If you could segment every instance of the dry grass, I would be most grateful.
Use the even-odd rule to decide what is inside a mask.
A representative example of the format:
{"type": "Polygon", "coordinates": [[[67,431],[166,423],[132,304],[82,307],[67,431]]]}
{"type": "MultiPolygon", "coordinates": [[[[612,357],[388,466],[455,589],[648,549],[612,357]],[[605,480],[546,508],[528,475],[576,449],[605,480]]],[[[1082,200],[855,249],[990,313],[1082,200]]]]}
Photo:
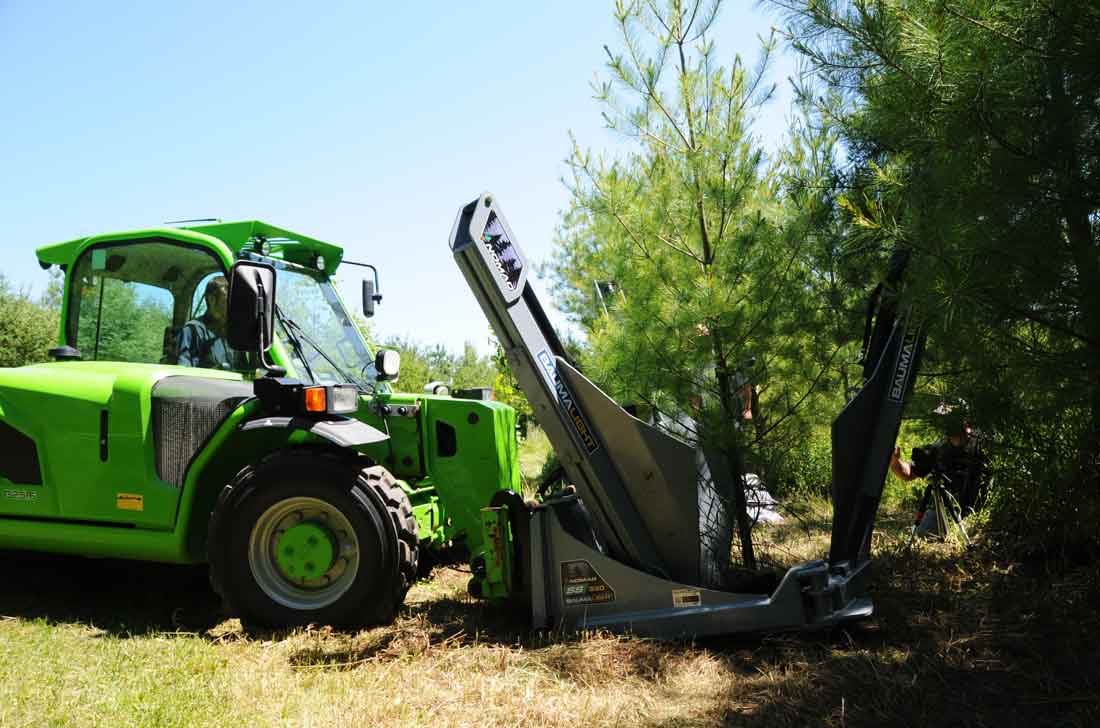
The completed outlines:
{"type": "MultiPolygon", "coordinates": [[[[730,638],[693,644],[668,644],[604,634],[569,635],[529,633],[519,613],[487,607],[464,596],[465,574],[445,568],[415,587],[395,625],[357,632],[315,629],[246,635],[236,620],[222,620],[201,569],[9,553],[0,611],[0,726],[51,725],[158,726],[225,725],[635,726],[974,725],[1092,725],[1100,722],[1099,580],[1094,570],[1053,575],[1017,564],[1000,563],[977,551],[964,554],[950,546],[925,544],[908,553],[894,534],[905,519],[886,519],[877,540],[876,618],[864,624],[820,634],[730,638]]],[[[803,520],[768,532],[768,552],[776,561],[819,555],[826,542],[818,505],[807,508],[803,520]]]]}

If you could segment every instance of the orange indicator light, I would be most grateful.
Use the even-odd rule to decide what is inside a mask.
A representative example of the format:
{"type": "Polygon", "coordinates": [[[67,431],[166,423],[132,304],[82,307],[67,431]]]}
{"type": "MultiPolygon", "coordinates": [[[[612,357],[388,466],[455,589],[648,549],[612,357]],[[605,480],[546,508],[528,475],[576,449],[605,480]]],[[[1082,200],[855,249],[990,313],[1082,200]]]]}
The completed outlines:
{"type": "Polygon", "coordinates": [[[304,390],[304,396],[305,408],[307,412],[323,413],[327,411],[326,395],[326,391],[324,387],[312,387],[304,390]]]}

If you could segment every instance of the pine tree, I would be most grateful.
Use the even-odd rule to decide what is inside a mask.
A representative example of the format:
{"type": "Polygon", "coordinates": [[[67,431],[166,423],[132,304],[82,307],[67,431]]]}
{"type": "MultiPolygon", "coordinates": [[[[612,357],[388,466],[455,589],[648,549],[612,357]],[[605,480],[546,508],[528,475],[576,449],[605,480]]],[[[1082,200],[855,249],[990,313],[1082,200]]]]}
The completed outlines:
{"type": "Polygon", "coordinates": [[[812,324],[815,306],[807,295],[815,276],[804,237],[783,200],[783,180],[750,131],[754,112],[773,95],[764,77],[774,42],[765,40],[758,62],[748,69],[738,56],[728,67],[720,64],[710,35],[721,3],[670,1],[664,5],[618,2],[614,13],[621,33],[621,49],[607,49],[609,78],[595,89],[606,107],[605,120],[631,142],[619,159],[597,158],[574,143],[572,201],[559,226],[559,248],[552,266],[560,306],[588,330],[592,376],[621,399],[643,403],[673,422],[686,437],[719,454],[730,474],[742,565],[751,569],[756,563],[743,478],[750,448],[795,421],[793,415],[805,406],[838,350],[821,355],[822,332],[812,324]],[[757,405],[752,423],[742,418],[749,399],[757,405]]]}

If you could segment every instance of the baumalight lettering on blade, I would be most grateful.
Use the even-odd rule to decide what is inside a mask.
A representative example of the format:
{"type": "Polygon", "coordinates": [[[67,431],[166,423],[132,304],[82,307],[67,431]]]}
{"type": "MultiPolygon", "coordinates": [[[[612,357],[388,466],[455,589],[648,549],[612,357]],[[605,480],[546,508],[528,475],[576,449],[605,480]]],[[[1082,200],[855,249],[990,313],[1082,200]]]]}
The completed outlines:
{"type": "Polygon", "coordinates": [[[567,414],[586,450],[590,453],[597,451],[599,447],[590,427],[575,402],[575,398],[557,372],[553,360],[549,352],[542,350],[536,355],[549,381],[553,385],[559,404],[567,414]]]}
{"type": "Polygon", "coordinates": [[[907,387],[920,329],[919,325],[914,324],[907,332],[902,344],[894,374],[890,395],[891,399],[896,403],[901,403],[907,387]]]}

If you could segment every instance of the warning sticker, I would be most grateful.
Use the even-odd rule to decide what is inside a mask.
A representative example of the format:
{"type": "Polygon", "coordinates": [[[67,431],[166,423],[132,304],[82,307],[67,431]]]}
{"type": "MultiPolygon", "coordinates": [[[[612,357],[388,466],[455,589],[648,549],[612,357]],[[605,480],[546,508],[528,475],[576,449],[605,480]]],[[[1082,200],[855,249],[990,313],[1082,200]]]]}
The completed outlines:
{"type": "Polygon", "coordinates": [[[674,607],[686,607],[697,606],[702,603],[701,596],[701,592],[697,590],[685,589],[673,589],[671,593],[674,607]]]}
{"type": "Polygon", "coordinates": [[[610,603],[616,599],[613,589],[605,582],[588,562],[583,560],[561,562],[561,573],[563,598],[566,605],[610,603]]]}
{"type": "Polygon", "coordinates": [[[144,511],[143,496],[139,494],[119,493],[116,496],[116,508],[121,510],[140,511],[144,511]]]}

